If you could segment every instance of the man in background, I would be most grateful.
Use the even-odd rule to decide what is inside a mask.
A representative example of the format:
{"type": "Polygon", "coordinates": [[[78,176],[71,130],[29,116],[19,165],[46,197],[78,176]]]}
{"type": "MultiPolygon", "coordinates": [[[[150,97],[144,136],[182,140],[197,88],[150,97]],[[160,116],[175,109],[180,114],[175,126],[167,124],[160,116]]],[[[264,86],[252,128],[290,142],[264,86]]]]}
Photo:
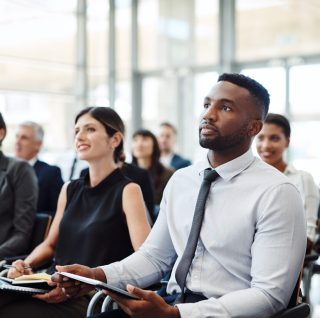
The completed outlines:
{"type": "Polygon", "coordinates": [[[15,148],[15,156],[25,160],[34,168],[38,180],[39,190],[39,194],[37,208],[37,212],[46,213],[50,214],[54,216],[56,210],[58,198],[63,182],[60,168],[48,164],[38,159],[38,154],[43,144],[44,132],[43,128],[35,122],[28,121],[20,124],[16,135],[15,148]]]}
{"type": "Polygon", "coordinates": [[[175,142],[176,144],[177,131],[175,127],[171,124],[167,122],[165,122],[160,125],[160,130],[158,140],[161,152],[161,156],[160,160],[163,165],[170,168],[177,170],[191,165],[191,161],[182,157],[174,152],[175,142]]]}

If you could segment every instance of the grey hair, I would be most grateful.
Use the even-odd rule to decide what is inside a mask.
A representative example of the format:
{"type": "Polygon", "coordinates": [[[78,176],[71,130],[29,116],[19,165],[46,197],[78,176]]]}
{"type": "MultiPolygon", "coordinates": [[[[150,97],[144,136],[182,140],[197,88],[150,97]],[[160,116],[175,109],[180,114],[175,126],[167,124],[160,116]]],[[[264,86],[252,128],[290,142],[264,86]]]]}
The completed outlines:
{"type": "Polygon", "coordinates": [[[19,127],[28,127],[33,129],[35,134],[35,136],[37,140],[42,142],[44,138],[44,131],[41,125],[35,122],[31,121],[26,121],[20,124],[19,123],[19,127]]]}

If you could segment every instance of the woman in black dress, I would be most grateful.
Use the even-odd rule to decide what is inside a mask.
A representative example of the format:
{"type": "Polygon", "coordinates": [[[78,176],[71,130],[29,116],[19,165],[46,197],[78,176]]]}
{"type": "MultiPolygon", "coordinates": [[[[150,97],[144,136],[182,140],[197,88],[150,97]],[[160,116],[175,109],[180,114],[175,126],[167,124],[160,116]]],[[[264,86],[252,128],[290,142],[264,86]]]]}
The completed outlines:
{"type": "MultiPolygon", "coordinates": [[[[12,278],[25,274],[32,274],[31,270],[24,267],[34,267],[54,257],[54,264],[64,265],[78,263],[90,266],[97,266],[120,260],[129,255],[141,245],[151,230],[147,220],[145,207],[140,188],[122,175],[117,164],[122,155],[123,145],[124,125],[118,114],[109,107],[90,107],[83,110],[76,116],[75,125],[75,146],[79,159],[88,161],[90,171],[83,177],[64,185],[60,193],[56,215],[48,236],[26,259],[14,262],[15,268],[9,270],[8,276],[12,278]]],[[[4,297],[0,293],[0,317],[31,317],[35,318],[68,317],[84,317],[89,299],[87,296],[70,300],[61,289],[56,286],[53,290],[43,295],[37,295],[32,298],[4,297]]],[[[54,265],[47,272],[51,274],[55,271],[54,265]]]]}

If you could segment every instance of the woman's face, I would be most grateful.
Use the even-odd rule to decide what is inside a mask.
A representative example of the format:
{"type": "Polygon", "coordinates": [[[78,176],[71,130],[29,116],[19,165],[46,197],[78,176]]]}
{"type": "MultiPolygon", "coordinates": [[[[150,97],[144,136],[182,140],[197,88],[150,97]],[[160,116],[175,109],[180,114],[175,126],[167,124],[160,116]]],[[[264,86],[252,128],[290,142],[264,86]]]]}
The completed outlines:
{"type": "Polygon", "coordinates": [[[152,138],[147,136],[138,135],[133,138],[132,145],[132,150],[133,156],[139,159],[147,158],[151,158],[153,151],[153,142],[152,138]]]}
{"type": "Polygon", "coordinates": [[[274,165],[283,160],[283,154],[288,147],[289,143],[289,139],[285,135],[282,128],[278,125],[266,123],[263,127],[261,131],[257,136],[256,147],[258,153],[262,160],[271,165],[274,165]]]}
{"type": "Polygon", "coordinates": [[[74,137],[75,146],[79,159],[88,161],[101,159],[105,157],[112,157],[114,148],[117,146],[114,142],[113,137],[109,137],[103,125],[89,114],[87,113],[80,117],[77,122],[75,126],[75,139],[74,137]]]}

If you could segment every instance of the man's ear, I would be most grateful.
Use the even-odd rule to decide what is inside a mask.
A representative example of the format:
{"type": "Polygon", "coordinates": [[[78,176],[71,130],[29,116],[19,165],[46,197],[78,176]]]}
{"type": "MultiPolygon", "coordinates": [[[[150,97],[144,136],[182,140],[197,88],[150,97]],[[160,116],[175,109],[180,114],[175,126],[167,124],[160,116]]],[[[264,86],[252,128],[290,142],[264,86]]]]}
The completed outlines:
{"type": "Polygon", "coordinates": [[[249,136],[252,137],[256,136],[261,130],[263,126],[263,124],[262,120],[255,119],[250,122],[248,132],[249,136]]]}

